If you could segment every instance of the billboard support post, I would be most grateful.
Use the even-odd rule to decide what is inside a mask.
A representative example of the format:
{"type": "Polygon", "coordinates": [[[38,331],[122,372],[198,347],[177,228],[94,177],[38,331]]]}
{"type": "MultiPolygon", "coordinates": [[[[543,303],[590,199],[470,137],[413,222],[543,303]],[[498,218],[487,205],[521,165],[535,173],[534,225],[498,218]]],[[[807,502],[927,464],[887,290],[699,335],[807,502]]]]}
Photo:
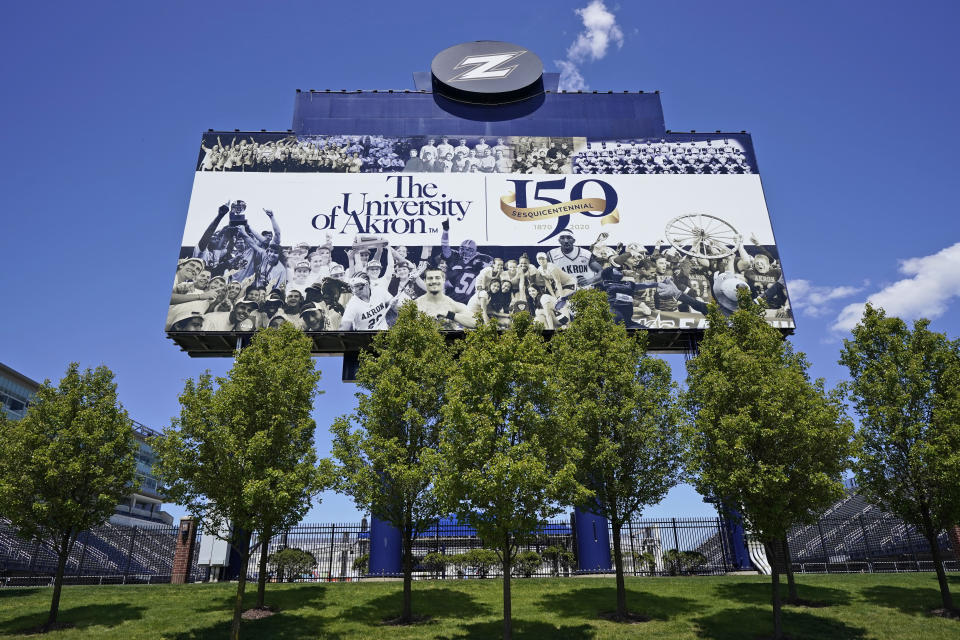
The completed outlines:
{"type": "Polygon", "coordinates": [[[582,573],[606,572],[612,570],[607,518],[580,507],[576,507],[574,511],[576,532],[578,571],[582,573]]]}
{"type": "Polygon", "coordinates": [[[369,575],[386,576],[398,575],[402,573],[402,554],[401,531],[390,523],[375,516],[371,516],[370,531],[369,569],[369,575]]]}

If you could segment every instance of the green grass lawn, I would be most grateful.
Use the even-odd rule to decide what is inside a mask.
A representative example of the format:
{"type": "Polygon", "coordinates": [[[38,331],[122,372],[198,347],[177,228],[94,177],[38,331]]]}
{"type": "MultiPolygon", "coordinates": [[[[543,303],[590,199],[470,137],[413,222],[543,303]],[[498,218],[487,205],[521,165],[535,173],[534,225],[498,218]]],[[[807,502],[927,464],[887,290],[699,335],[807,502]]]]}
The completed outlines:
{"type": "MultiPolygon", "coordinates": [[[[768,636],[772,630],[768,577],[730,576],[723,577],[627,578],[628,600],[631,610],[645,614],[652,621],[625,626],[599,619],[597,613],[614,609],[615,590],[612,579],[600,578],[514,580],[513,609],[516,638],[752,638],[768,636]]],[[[414,582],[414,613],[431,616],[430,622],[408,627],[385,627],[380,622],[399,613],[401,583],[394,582],[268,585],[267,601],[281,611],[271,618],[243,622],[243,638],[297,639],[314,638],[362,639],[497,638],[501,629],[501,582],[497,580],[414,582]]],[[[931,617],[926,612],[941,605],[935,574],[799,575],[800,597],[827,602],[832,606],[812,609],[785,607],[784,629],[792,638],[950,639],[960,638],[960,621],[931,617]]],[[[234,584],[64,587],[59,619],[76,627],[51,633],[49,637],[65,640],[77,638],[212,639],[228,637],[234,584]]],[[[43,623],[51,592],[49,588],[0,589],[0,637],[19,637],[22,631],[43,623]]],[[[952,575],[951,584],[960,599],[960,576],[952,575]]],[[[250,606],[254,600],[248,588],[250,606]]]]}

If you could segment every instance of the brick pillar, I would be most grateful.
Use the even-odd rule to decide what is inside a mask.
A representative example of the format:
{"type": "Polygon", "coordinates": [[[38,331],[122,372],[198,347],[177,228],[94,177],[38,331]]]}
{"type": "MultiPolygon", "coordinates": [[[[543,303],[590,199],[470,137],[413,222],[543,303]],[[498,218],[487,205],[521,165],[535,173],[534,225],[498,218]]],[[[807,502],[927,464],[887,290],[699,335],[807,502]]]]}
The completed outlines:
{"type": "Polygon", "coordinates": [[[173,561],[171,584],[183,584],[189,582],[192,562],[196,541],[196,521],[191,517],[186,517],[181,519],[177,535],[173,561]]]}
{"type": "Polygon", "coordinates": [[[960,525],[954,525],[948,532],[950,541],[954,556],[958,560],[960,560],[960,525]]]}

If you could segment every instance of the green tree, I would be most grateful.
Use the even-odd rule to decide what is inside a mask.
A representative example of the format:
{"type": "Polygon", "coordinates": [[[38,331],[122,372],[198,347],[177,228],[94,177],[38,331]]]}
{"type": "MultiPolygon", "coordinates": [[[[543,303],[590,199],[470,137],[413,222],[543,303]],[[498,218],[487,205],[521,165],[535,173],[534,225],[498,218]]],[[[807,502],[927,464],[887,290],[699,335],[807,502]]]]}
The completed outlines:
{"type": "Polygon", "coordinates": [[[369,553],[364,553],[355,558],[352,564],[352,568],[357,571],[361,576],[369,574],[369,553]]]}
{"type": "Polygon", "coordinates": [[[491,569],[499,562],[499,556],[497,552],[489,549],[481,548],[470,550],[461,555],[462,565],[473,568],[479,578],[486,578],[491,569]]]}
{"type": "Polygon", "coordinates": [[[596,495],[589,505],[592,511],[606,517],[611,525],[616,576],[616,617],[622,620],[628,619],[621,534],[623,526],[646,506],[660,502],[669,490],[679,482],[682,466],[682,441],[680,425],[684,416],[677,398],[677,391],[667,362],[646,355],[647,332],[628,335],[626,328],[615,321],[604,293],[597,290],[582,290],[572,296],[574,319],[568,329],[554,338],[551,345],[555,359],[554,378],[559,391],[561,420],[578,430],[583,456],[578,468],[578,480],[596,495]]]}
{"type": "Polygon", "coordinates": [[[663,554],[665,564],[669,567],[669,571],[670,575],[684,575],[692,572],[706,562],[705,556],[701,553],[694,551],[679,551],[676,549],[671,549],[663,554]]]}
{"type": "MultiPolygon", "coordinates": [[[[746,527],[766,546],[768,558],[775,558],[775,548],[795,523],[814,523],[822,511],[844,494],[841,476],[851,455],[852,422],[846,418],[840,392],[825,392],[822,380],[810,381],[805,355],[793,351],[778,331],[765,322],[763,307],[750,300],[749,290],[741,289],[738,310],[726,319],[715,305],[708,310],[709,325],[696,356],[688,362],[687,399],[690,418],[688,461],[698,491],[719,498],[739,511],[746,527]]],[[[772,562],[772,598],[775,638],[782,638],[779,563],[772,562]]]]}
{"type": "Polygon", "coordinates": [[[632,555],[635,567],[637,567],[641,570],[645,570],[653,574],[656,570],[656,559],[653,553],[649,551],[640,552],[635,550],[632,555]]]}
{"type": "Polygon", "coordinates": [[[927,319],[916,320],[912,330],[900,318],[886,317],[882,309],[867,305],[860,323],[853,330],[852,339],[845,340],[840,362],[849,368],[852,380],[846,385],[860,421],[857,439],[859,445],[855,473],[860,490],[865,497],[917,527],[929,542],[939,583],[943,605],[948,611],[954,608],[938,542],[938,533],[960,521],[960,340],[950,340],[943,334],[930,331],[927,319]]]}
{"type": "MultiPolygon", "coordinates": [[[[242,563],[235,601],[231,638],[238,639],[253,532],[261,532],[259,545],[265,546],[270,538],[262,532],[278,531],[297,524],[309,508],[312,499],[329,481],[329,467],[318,464],[313,442],[314,422],[310,416],[319,378],[310,354],[311,340],[287,323],[279,328],[257,331],[249,346],[238,353],[227,377],[214,380],[208,372],[186,383],[180,398],[181,413],[154,443],[160,461],[156,468],[166,487],[166,495],[183,506],[211,532],[224,531],[226,524],[232,525],[230,541],[241,555],[242,563]]],[[[263,606],[260,593],[257,606],[263,606]]]]}
{"type": "Polygon", "coordinates": [[[409,302],[400,309],[395,325],[374,337],[371,353],[361,352],[357,380],[361,392],[357,393],[358,406],[354,414],[338,418],[331,427],[333,438],[332,453],[339,462],[339,490],[352,496],[360,508],[398,528],[401,534],[403,553],[403,598],[401,621],[410,623],[412,616],[413,539],[442,516],[433,487],[439,445],[440,413],[445,398],[445,386],[452,364],[451,354],[435,320],[417,311],[416,304],[409,302]]]}
{"type": "Polygon", "coordinates": [[[56,623],[66,563],[79,533],[107,520],[123,497],[131,491],[134,479],[136,443],[132,431],[132,422],[118,400],[112,372],[105,366],[80,371],[77,363],[72,363],[56,388],[47,379],[35,395],[25,416],[19,422],[11,420],[0,410],[0,514],[9,519],[22,538],[39,540],[49,546],[58,557],[49,615],[43,628],[49,629],[56,623]]]}
{"type": "Polygon", "coordinates": [[[520,543],[531,536],[550,517],[560,512],[562,504],[580,503],[588,494],[575,479],[576,463],[579,456],[575,429],[556,416],[557,390],[550,374],[552,365],[542,335],[527,313],[515,314],[511,327],[501,334],[495,323],[484,322],[464,337],[454,369],[447,382],[447,401],[443,408],[444,427],[441,436],[441,463],[436,489],[460,521],[475,528],[485,544],[495,548],[503,565],[503,637],[512,638],[510,583],[512,562],[520,543]]]}
{"type": "Polygon", "coordinates": [[[448,556],[439,552],[429,552],[421,559],[420,564],[429,571],[433,578],[440,578],[446,567],[454,561],[454,556],[448,556]]]}
{"type": "Polygon", "coordinates": [[[543,560],[551,564],[552,568],[552,573],[554,577],[559,576],[562,567],[566,573],[575,560],[575,554],[560,546],[552,545],[543,550],[542,555],[543,560]]]}
{"type": "Polygon", "coordinates": [[[288,581],[292,581],[303,574],[308,573],[317,567],[317,559],[309,552],[298,548],[288,547],[270,554],[268,558],[268,564],[280,575],[286,576],[288,581]]]}
{"type": "Polygon", "coordinates": [[[528,578],[539,569],[543,562],[541,555],[535,551],[530,550],[517,553],[514,559],[513,566],[513,572],[515,576],[528,578]]]}

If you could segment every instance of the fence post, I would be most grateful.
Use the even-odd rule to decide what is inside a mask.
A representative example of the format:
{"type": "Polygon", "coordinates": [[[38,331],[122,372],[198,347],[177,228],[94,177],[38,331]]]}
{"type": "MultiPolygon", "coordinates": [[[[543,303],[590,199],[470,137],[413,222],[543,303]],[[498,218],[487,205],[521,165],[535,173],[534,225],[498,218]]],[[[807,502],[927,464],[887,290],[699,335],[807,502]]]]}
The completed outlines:
{"type": "Polygon", "coordinates": [[[722,517],[719,517],[715,519],[717,527],[717,534],[721,549],[721,557],[724,573],[726,573],[728,568],[726,542],[723,527],[722,517]]]}
{"type": "Polygon", "coordinates": [[[332,581],[333,577],[333,560],[335,539],[336,525],[331,523],[330,551],[329,552],[328,579],[328,581],[332,581]]]}
{"type": "Polygon", "coordinates": [[[31,554],[31,558],[29,566],[29,573],[33,573],[35,569],[37,560],[39,555],[40,546],[41,544],[38,537],[35,541],[33,553],[31,554]]]}
{"type": "Polygon", "coordinates": [[[867,530],[865,526],[865,522],[862,513],[858,517],[861,528],[864,546],[868,567],[870,573],[873,573],[872,552],[869,543],[867,530]]]}
{"type": "Polygon", "coordinates": [[[635,548],[635,537],[632,525],[633,523],[632,516],[627,522],[628,526],[628,530],[630,537],[630,544],[631,558],[633,569],[633,575],[636,576],[637,574],[637,554],[635,548]]]}
{"type": "Polygon", "coordinates": [[[672,526],[675,539],[675,543],[674,547],[679,553],[680,549],[676,519],[676,518],[672,518],[672,526]]]}
{"type": "Polygon", "coordinates": [[[85,537],[84,540],[84,544],[81,550],[80,558],[76,574],[78,576],[82,575],[82,570],[89,541],[90,532],[89,530],[84,532],[85,537]]]}
{"type": "Polygon", "coordinates": [[[136,538],[138,529],[138,527],[134,526],[131,536],[130,544],[128,552],[128,556],[124,571],[124,584],[126,583],[126,579],[129,572],[130,567],[136,538]]]}
{"type": "Polygon", "coordinates": [[[825,544],[825,539],[822,527],[822,521],[818,519],[817,523],[821,544],[822,552],[824,556],[824,564],[825,572],[829,574],[829,555],[827,552],[825,544]]]}
{"type": "Polygon", "coordinates": [[[917,551],[913,539],[913,533],[912,528],[905,526],[906,533],[910,550],[913,556],[913,560],[917,571],[919,571],[919,563],[917,551]]]}

